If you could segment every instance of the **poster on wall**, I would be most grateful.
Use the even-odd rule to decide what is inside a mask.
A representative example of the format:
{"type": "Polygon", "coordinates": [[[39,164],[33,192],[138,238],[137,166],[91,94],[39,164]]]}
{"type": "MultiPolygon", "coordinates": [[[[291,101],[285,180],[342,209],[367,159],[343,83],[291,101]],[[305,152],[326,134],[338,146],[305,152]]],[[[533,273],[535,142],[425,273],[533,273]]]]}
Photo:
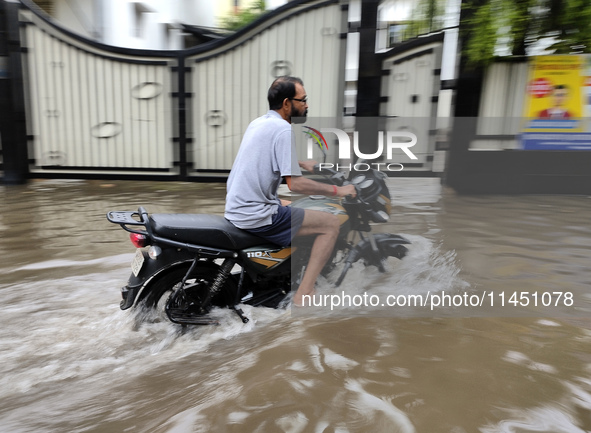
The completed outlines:
{"type": "Polygon", "coordinates": [[[587,119],[591,114],[591,55],[548,55],[534,57],[531,66],[524,107],[526,122],[521,138],[522,148],[528,150],[591,150],[591,132],[587,119]]]}

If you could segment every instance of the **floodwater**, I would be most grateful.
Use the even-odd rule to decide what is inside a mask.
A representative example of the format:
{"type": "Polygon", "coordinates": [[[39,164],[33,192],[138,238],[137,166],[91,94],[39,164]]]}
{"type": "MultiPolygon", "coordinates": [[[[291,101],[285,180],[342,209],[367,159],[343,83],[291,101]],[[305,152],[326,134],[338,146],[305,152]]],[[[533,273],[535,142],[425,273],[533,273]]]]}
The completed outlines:
{"type": "Polygon", "coordinates": [[[357,263],[338,292],[331,284],[331,277],[319,281],[319,293],[338,294],[343,290],[364,291],[382,296],[417,294],[482,295],[486,305],[425,309],[409,318],[396,308],[351,307],[335,314],[321,309],[306,315],[283,310],[243,308],[252,321],[244,325],[231,311],[223,311],[221,326],[184,329],[171,323],[140,323],[133,311],[119,311],[119,288],[126,283],[134,250],[125,232],[104,219],[108,210],[134,210],[141,204],[151,212],[222,213],[224,184],[76,181],[33,181],[25,186],[0,186],[0,432],[284,432],[288,433],[403,432],[447,433],[498,432],[591,432],[591,323],[589,319],[591,276],[591,196],[460,196],[440,187],[437,179],[390,179],[394,204],[392,222],[375,229],[401,234],[413,242],[405,260],[388,259],[386,275],[357,263]],[[529,299],[528,306],[508,303],[513,292],[529,299]],[[530,308],[535,300],[549,305],[541,310],[530,308]]]}

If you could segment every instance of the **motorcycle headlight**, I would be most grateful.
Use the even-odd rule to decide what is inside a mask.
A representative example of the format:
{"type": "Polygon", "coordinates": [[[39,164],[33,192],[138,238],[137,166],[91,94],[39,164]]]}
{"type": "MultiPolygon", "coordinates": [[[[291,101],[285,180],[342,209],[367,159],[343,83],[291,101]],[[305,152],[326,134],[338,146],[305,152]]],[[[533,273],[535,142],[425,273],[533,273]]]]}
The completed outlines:
{"type": "Polygon", "coordinates": [[[384,223],[385,222],[389,221],[390,217],[389,214],[384,211],[377,211],[378,215],[380,215],[380,217],[384,219],[384,223]]]}
{"type": "Polygon", "coordinates": [[[371,214],[371,219],[373,222],[380,223],[384,223],[389,221],[389,216],[385,211],[379,210],[381,211],[372,211],[371,214]]]}
{"type": "Polygon", "coordinates": [[[359,194],[359,198],[366,204],[365,210],[368,214],[369,218],[374,222],[379,223],[388,222],[391,209],[391,203],[389,191],[386,182],[387,176],[383,173],[375,170],[371,170],[363,173],[357,174],[351,179],[351,183],[356,186],[359,194]]]}

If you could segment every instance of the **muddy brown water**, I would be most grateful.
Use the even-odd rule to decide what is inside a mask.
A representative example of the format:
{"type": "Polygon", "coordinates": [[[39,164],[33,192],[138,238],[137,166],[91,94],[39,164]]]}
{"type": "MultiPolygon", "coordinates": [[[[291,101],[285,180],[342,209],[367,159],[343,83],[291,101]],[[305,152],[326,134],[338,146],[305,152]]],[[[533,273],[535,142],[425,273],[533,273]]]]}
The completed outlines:
{"type": "Polygon", "coordinates": [[[0,432],[315,432],[453,432],[591,432],[591,323],[589,319],[591,276],[591,198],[582,196],[459,196],[441,187],[437,179],[391,179],[390,184],[394,204],[392,222],[375,230],[401,234],[413,242],[405,260],[388,259],[386,275],[356,263],[340,291],[331,285],[331,277],[319,281],[319,294],[373,294],[383,301],[388,296],[449,294],[484,299],[484,305],[426,309],[406,318],[400,308],[354,306],[337,312],[311,308],[311,314],[279,310],[243,308],[252,321],[243,325],[231,311],[221,311],[222,325],[184,330],[170,323],[139,323],[133,311],[119,311],[120,289],[127,279],[134,250],[125,232],[105,220],[107,210],[134,210],[141,204],[151,212],[222,213],[224,184],[81,181],[33,181],[24,186],[0,186],[0,432]],[[508,303],[513,292],[530,299],[527,306],[508,303]],[[552,304],[542,309],[532,308],[535,292],[538,301],[552,304]],[[571,293],[572,305],[557,301],[571,293]]]}

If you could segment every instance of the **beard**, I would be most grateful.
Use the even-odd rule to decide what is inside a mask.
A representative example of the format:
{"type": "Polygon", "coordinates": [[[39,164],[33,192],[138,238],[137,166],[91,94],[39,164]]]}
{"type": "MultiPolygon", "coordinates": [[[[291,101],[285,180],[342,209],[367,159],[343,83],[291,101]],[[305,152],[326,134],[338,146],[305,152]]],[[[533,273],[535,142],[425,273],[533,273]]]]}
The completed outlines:
{"type": "Polygon", "coordinates": [[[306,122],[307,113],[307,109],[304,109],[300,110],[296,109],[294,105],[292,105],[291,113],[290,114],[291,122],[297,124],[302,124],[306,122]]]}

